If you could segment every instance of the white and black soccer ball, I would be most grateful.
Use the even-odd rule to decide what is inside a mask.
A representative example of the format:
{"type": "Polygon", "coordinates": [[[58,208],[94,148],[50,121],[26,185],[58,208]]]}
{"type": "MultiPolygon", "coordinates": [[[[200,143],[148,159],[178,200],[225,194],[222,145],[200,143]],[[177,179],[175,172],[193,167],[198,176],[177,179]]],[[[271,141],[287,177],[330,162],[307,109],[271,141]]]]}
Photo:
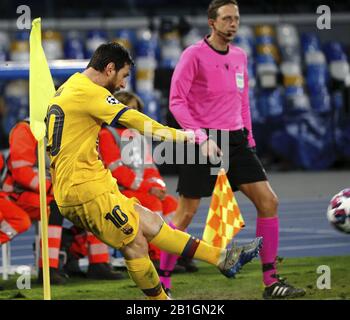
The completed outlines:
{"type": "Polygon", "coordinates": [[[330,223],[338,230],[342,232],[350,234],[350,187],[341,191],[332,198],[328,207],[327,212],[327,217],[330,223]]]}

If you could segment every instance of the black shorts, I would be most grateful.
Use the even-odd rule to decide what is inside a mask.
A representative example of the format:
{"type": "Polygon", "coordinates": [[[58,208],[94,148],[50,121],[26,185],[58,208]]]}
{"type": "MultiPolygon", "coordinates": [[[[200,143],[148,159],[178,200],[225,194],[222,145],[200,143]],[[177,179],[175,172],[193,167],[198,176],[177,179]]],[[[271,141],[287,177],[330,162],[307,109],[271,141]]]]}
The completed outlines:
{"type": "MultiPolygon", "coordinates": [[[[249,183],[267,180],[266,173],[259,159],[253,150],[248,146],[248,132],[245,128],[241,130],[229,131],[226,143],[222,143],[219,131],[217,134],[217,143],[225,155],[223,159],[228,159],[229,162],[227,176],[231,186],[234,191],[238,190],[239,185],[249,183]],[[230,155],[227,157],[227,151],[230,155]]],[[[217,169],[221,166],[221,163],[214,165],[210,163],[208,159],[204,160],[204,156],[201,154],[199,145],[195,145],[195,156],[192,156],[192,164],[187,163],[179,165],[179,177],[177,189],[180,195],[190,198],[195,198],[208,197],[212,195],[213,189],[218,175],[211,174],[212,167],[217,169]],[[201,163],[208,162],[205,164],[201,163]]],[[[185,153],[184,159],[191,158],[185,153]]]]}

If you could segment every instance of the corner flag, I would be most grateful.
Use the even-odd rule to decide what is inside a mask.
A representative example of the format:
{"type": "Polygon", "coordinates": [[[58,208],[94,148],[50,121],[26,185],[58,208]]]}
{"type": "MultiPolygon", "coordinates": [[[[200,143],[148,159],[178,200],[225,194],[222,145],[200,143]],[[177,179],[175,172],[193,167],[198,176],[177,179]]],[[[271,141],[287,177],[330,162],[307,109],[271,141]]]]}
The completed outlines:
{"type": "Polygon", "coordinates": [[[44,138],[46,133],[46,128],[44,120],[46,115],[49,101],[55,93],[55,89],[51,74],[41,42],[41,18],[37,18],[32,23],[32,29],[30,35],[30,66],[29,79],[30,101],[30,126],[33,134],[38,141],[44,138]]]}
{"type": "Polygon", "coordinates": [[[224,170],[223,169],[219,172],[214,189],[211,202],[203,235],[203,240],[212,245],[217,247],[226,248],[227,245],[245,224],[233,192],[224,170]]]}
{"type": "Polygon", "coordinates": [[[46,194],[45,154],[45,145],[44,140],[46,132],[45,118],[50,99],[55,94],[55,89],[44,51],[41,42],[41,19],[37,18],[32,23],[32,29],[30,35],[30,57],[29,80],[30,121],[30,127],[33,134],[38,143],[39,177],[40,203],[41,227],[42,252],[43,272],[43,277],[44,299],[49,301],[51,298],[49,268],[48,241],[48,224],[46,194]]]}

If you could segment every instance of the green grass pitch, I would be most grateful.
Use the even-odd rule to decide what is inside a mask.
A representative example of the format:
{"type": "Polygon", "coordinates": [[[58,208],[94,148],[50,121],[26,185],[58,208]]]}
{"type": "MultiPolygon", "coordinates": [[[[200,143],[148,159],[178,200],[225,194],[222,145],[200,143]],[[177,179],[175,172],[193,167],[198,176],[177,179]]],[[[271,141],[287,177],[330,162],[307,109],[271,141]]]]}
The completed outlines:
{"type": "MultiPolygon", "coordinates": [[[[251,300],[261,299],[263,289],[259,261],[257,260],[253,263],[246,265],[236,279],[227,279],[220,274],[216,268],[204,263],[199,263],[200,271],[193,274],[177,274],[173,276],[174,287],[172,291],[174,299],[187,300],[234,300],[238,299],[251,300]]],[[[284,260],[278,267],[281,275],[294,285],[306,288],[307,294],[301,299],[350,299],[350,275],[349,271],[350,261],[350,256],[334,257],[290,258],[284,260]],[[317,274],[317,269],[321,264],[329,267],[331,272],[330,277],[331,289],[317,289],[317,280],[322,274],[317,274]]],[[[57,300],[120,300],[135,300],[144,299],[143,294],[128,277],[127,279],[117,281],[106,281],[74,279],[70,279],[69,283],[63,286],[51,286],[52,299],[57,300]]],[[[16,286],[16,276],[12,276],[10,280],[6,281],[0,280],[0,284],[6,290],[0,291],[0,299],[43,299],[43,291],[41,285],[37,285],[34,278],[31,283],[31,289],[18,290],[16,286]]]]}

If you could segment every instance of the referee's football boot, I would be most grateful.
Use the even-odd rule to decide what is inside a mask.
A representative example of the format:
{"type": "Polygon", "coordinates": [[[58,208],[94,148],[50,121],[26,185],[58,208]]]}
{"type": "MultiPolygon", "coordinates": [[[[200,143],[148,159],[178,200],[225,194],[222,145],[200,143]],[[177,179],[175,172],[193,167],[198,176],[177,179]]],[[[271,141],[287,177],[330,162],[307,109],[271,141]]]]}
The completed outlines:
{"type": "Polygon", "coordinates": [[[278,281],[269,286],[265,288],[265,289],[263,293],[263,298],[266,299],[283,299],[296,298],[304,296],[306,293],[305,289],[300,288],[296,288],[286,282],[286,280],[278,275],[279,274],[275,274],[271,276],[275,278],[276,278],[277,280],[278,281]]]}
{"type": "Polygon", "coordinates": [[[262,237],[259,237],[249,243],[241,246],[238,246],[234,243],[231,249],[227,250],[226,256],[224,260],[218,265],[218,267],[222,274],[229,278],[234,278],[235,276],[240,270],[243,266],[249,262],[254,258],[257,257],[260,250],[262,246],[262,237]]]}

